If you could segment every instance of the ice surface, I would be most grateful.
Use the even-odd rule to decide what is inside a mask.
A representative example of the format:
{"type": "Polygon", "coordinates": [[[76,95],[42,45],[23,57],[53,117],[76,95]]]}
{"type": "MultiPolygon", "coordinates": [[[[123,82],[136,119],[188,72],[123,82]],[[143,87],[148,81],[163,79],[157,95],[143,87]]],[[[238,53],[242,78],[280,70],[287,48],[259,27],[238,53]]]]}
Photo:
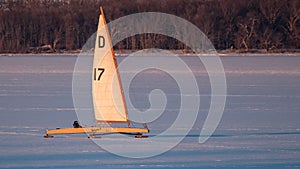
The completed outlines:
{"type": "MultiPolygon", "coordinates": [[[[77,119],[72,102],[72,73],[77,56],[49,56],[27,55],[12,57],[0,56],[0,115],[1,119],[0,128],[0,168],[223,168],[300,168],[300,89],[300,57],[279,56],[257,57],[222,57],[227,79],[228,91],[227,101],[222,120],[213,136],[203,144],[198,144],[198,138],[210,104],[210,88],[209,79],[203,66],[195,57],[181,57],[193,71],[197,79],[201,100],[201,105],[196,123],[191,131],[179,145],[167,152],[155,157],[142,159],[134,159],[124,158],[107,152],[98,146],[84,135],[78,135],[58,136],[52,139],[46,139],[42,137],[46,128],[71,127],[73,121],[77,119]]],[[[148,125],[152,137],[167,129],[177,117],[180,100],[180,94],[178,88],[170,77],[161,71],[148,70],[133,80],[130,99],[138,109],[144,110],[150,107],[147,95],[152,89],[159,88],[165,92],[168,102],[163,115],[148,125]]],[[[104,136],[102,139],[114,142],[114,138],[104,136]]],[[[119,57],[117,61],[121,62],[124,58],[119,57]]]]}

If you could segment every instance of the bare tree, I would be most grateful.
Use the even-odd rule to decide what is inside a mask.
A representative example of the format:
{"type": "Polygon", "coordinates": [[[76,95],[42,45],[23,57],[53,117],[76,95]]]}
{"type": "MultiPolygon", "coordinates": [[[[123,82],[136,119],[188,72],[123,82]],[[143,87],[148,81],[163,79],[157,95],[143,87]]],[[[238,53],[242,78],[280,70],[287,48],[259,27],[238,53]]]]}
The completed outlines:
{"type": "Polygon", "coordinates": [[[286,7],[287,13],[284,18],[286,24],[282,26],[288,38],[287,37],[288,46],[296,48],[299,48],[300,46],[300,1],[296,0],[291,0],[287,2],[287,6],[286,7]]]}

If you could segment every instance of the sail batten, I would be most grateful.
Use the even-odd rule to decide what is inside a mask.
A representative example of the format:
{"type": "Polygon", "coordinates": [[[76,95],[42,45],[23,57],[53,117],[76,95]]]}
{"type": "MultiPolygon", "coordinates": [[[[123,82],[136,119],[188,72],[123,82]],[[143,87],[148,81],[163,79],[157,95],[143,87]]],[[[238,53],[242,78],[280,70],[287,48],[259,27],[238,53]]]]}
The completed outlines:
{"type": "Polygon", "coordinates": [[[101,13],[99,17],[99,21],[98,25],[97,36],[95,46],[94,58],[93,62],[92,89],[93,97],[94,113],[96,121],[101,122],[128,122],[128,115],[125,101],[124,96],[122,91],[122,87],[116,61],[115,58],[112,44],[106,23],[104,15],[102,8],[100,8],[101,13]]]}

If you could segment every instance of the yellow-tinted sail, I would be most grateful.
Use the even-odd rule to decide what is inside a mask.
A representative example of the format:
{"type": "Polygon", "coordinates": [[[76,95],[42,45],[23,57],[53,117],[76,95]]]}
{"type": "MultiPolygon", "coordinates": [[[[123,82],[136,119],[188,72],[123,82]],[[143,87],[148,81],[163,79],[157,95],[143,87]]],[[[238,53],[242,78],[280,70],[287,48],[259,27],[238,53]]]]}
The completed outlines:
{"type": "Polygon", "coordinates": [[[92,85],[93,101],[95,117],[96,121],[101,122],[128,122],[128,115],[123,93],[118,70],[117,69],[117,64],[115,58],[111,40],[106,23],[104,14],[102,8],[100,7],[101,15],[100,13],[99,20],[96,41],[95,46],[93,66],[92,85]]]}

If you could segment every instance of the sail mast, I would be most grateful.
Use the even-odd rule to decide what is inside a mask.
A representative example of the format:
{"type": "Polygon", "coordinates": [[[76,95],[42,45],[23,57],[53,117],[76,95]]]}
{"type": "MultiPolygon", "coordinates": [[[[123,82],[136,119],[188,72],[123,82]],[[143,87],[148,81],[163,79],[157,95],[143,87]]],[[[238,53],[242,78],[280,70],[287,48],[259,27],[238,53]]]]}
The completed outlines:
{"type": "MultiPolygon", "coordinates": [[[[108,38],[111,45],[111,50],[115,66],[117,69],[116,68],[117,77],[119,82],[122,95],[122,98],[124,105],[126,116],[128,127],[130,127],[130,121],[128,119],[128,111],[125,98],[122,86],[122,84],[118,68],[118,65],[116,60],[115,55],[112,44],[111,38],[108,34],[108,38]]],[[[106,31],[109,32],[108,29],[106,22],[105,16],[103,10],[102,6],[100,6],[100,12],[103,17],[103,20],[105,24],[106,31]]]]}

